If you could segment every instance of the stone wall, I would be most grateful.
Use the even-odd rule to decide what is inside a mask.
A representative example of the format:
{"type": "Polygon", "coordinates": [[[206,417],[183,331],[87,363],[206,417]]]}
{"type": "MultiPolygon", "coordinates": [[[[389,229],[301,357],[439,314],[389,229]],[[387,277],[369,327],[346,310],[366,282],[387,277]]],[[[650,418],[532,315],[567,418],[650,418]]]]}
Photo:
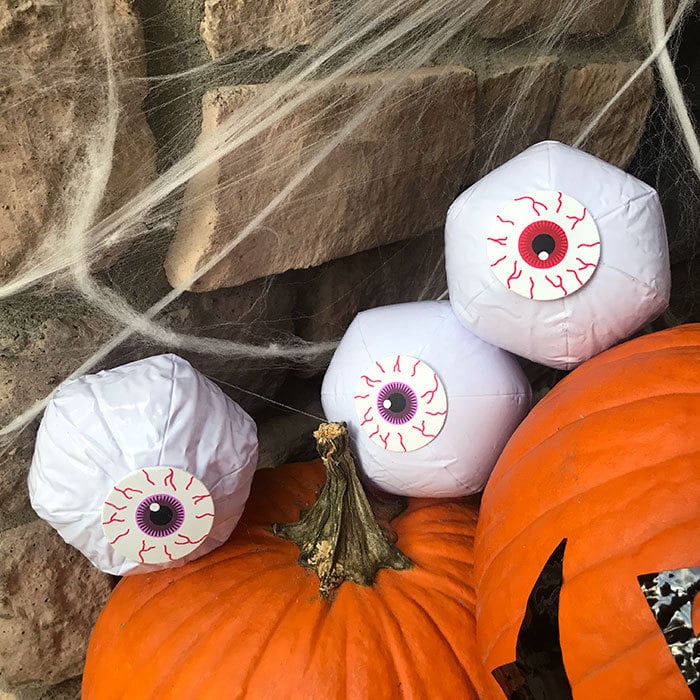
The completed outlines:
{"type": "MultiPolygon", "coordinates": [[[[194,293],[185,294],[163,317],[172,328],[196,334],[261,343],[295,333],[312,341],[338,338],[357,311],[382,304],[437,296],[445,289],[441,226],[447,204],[464,186],[526,146],[547,137],[569,141],[639,65],[643,50],[638,31],[641,0],[599,0],[568,29],[571,38],[556,55],[527,59],[529,37],[569,4],[562,0],[492,0],[476,27],[477,33],[455,61],[422,68],[402,78],[401,99],[390,102],[362,135],[372,154],[346,143],[330,158],[319,177],[309,179],[299,200],[276,214],[274,247],[262,232],[201,280],[194,293]],[[518,123],[505,125],[499,120],[526,75],[531,85],[521,98],[518,123]],[[330,186],[344,197],[311,208],[303,204],[330,186]],[[352,177],[358,168],[372,174],[373,187],[352,177]],[[495,155],[489,145],[507,129],[495,155]]],[[[133,87],[120,95],[122,121],[103,213],[118,205],[154,177],[156,156],[162,168],[192,146],[200,120],[205,135],[231,111],[264,90],[276,67],[234,81],[236,62],[208,81],[155,83],[145,102],[159,149],[157,156],[141,106],[145,74],[181,72],[228,51],[243,52],[266,46],[297,52],[318,37],[318,27],[333,13],[330,0],[157,0],[132,7],[127,0],[114,0],[110,12],[122,83],[133,87]],[[137,11],[145,18],[145,45],[137,11]]],[[[0,111],[0,275],[6,280],[41,243],[51,221],[51,205],[67,174],[63,163],[79,157],[75,144],[98,116],[99,101],[82,102],[71,90],[70,75],[103,75],[85,1],[46,2],[0,0],[0,50],[19,73],[41,76],[38,65],[62,66],[65,89],[43,90],[15,78],[0,86],[0,100],[13,107],[0,111]]],[[[113,583],[65,545],[29,508],[25,483],[35,428],[26,430],[2,454],[0,465],[0,698],[78,698],[81,665],[90,628],[113,583]]],[[[33,296],[2,302],[0,317],[0,413],[3,423],[44,395],[116,330],[114,324],[66,289],[43,298],[33,296]]],[[[235,196],[238,218],[244,223],[281,179],[292,175],[298,162],[242,191],[227,186],[241,163],[230,157],[191,181],[177,232],[169,253],[155,245],[147,274],[137,275],[140,251],[112,267],[105,280],[139,287],[130,291],[139,307],[168,290],[162,261],[171,283],[179,283],[221,246],[235,196]]],[[[212,368],[232,395],[261,419],[261,466],[270,466],[307,451],[310,418],[265,415],[263,401],[229,385],[270,397],[275,395],[314,415],[318,414],[317,384],[322,362],[314,367],[266,367],[190,356],[200,369],[212,368]]],[[[650,72],[610,111],[586,148],[623,167],[634,156],[655,89],[650,72]]],[[[294,112],[275,134],[267,133],[257,145],[273,163],[329,126],[294,112]],[[305,124],[292,143],[287,135],[293,121],[305,124]]],[[[345,105],[380,88],[388,74],[376,70],[329,86],[311,108],[332,110],[339,119],[345,105]]],[[[120,361],[166,350],[137,341],[119,353],[120,361]]]]}

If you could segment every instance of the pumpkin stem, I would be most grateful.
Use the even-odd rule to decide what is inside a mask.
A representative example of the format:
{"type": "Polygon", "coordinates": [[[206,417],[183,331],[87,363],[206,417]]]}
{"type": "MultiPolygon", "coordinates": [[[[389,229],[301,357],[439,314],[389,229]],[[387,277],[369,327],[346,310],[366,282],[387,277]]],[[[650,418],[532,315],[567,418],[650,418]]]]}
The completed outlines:
{"type": "MultiPolygon", "coordinates": [[[[273,525],[273,531],[281,537],[295,542],[300,548],[299,562],[302,566],[313,569],[320,578],[320,595],[328,598],[342,582],[348,580],[367,586],[372,585],[377,571],[382,568],[402,570],[412,567],[412,563],[389,539],[377,520],[358,476],[355,462],[350,450],[348,429],[344,423],[325,423],[314,433],[319,454],[326,468],[327,478],[315,504],[294,523],[273,525]]],[[[382,515],[396,515],[395,500],[392,505],[384,495],[380,502],[382,515]]]]}

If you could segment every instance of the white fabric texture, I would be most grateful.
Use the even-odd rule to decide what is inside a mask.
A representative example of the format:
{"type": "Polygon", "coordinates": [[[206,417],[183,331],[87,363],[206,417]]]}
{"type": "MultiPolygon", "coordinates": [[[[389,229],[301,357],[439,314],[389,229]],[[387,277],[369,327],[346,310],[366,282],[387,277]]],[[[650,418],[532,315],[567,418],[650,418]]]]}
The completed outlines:
{"type": "MultiPolygon", "coordinates": [[[[323,381],[322,404],[328,420],[347,422],[354,452],[364,473],[376,485],[387,492],[409,496],[447,497],[471,494],[482,490],[505,444],[530,407],[531,394],[529,385],[515,358],[504,351],[481,340],[462,326],[456,318],[448,302],[416,302],[378,308],[360,313],[348,328],[335,353],[323,381]],[[384,358],[398,355],[421,359],[435,371],[447,395],[447,413],[444,424],[437,435],[429,444],[408,452],[389,451],[376,444],[362,427],[355,402],[361,379],[372,365],[384,358]]],[[[395,426],[384,424],[382,429],[395,430],[395,426]]],[[[408,371],[406,383],[412,382],[408,371]]]]}
{"type": "Polygon", "coordinates": [[[445,228],[446,262],[450,301],[457,316],[464,325],[485,340],[518,355],[555,368],[569,369],[628,337],[662,313],[669,303],[671,281],[668,248],[664,219],[657,194],[653,188],[619,169],[591,155],[552,140],[533,146],[487,175],[459,196],[449,209],[445,228]],[[537,191],[559,191],[580,202],[594,219],[600,238],[600,256],[597,267],[589,281],[568,296],[547,300],[525,298],[508,289],[496,276],[487,258],[487,237],[491,235],[498,212],[516,198],[537,191]]]}
{"type": "Polygon", "coordinates": [[[145,359],[64,383],[48,405],[39,428],[28,483],[32,506],[39,516],[51,524],[67,542],[77,548],[97,567],[107,573],[118,575],[134,574],[181,564],[206,554],[226,541],[242,514],[257,462],[257,430],[252,418],[186,361],[171,353],[145,359]],[[215,519],[208,537],[195,551],[173,564],[145,565],[126,559],[107,542],[101,524],[102,505],[113,486],[132,471],[155,466],[162,466],[185,470],[203,482],[214,500],[215,519]]]}

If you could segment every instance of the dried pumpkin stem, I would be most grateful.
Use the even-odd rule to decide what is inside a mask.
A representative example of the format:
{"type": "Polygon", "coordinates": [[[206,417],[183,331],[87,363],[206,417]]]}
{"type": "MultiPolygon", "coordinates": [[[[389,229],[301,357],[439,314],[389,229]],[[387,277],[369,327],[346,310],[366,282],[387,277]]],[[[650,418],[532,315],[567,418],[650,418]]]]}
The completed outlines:
{"type": "MultiPolygon", "coordinates": [[[[378,522],[358,476],[355,462],[350,450],[348,429],[344,423],[322,423],[314,434],[319,454],[327,470],[327,479],[315,504],[294,523],[273,525],[274,533],[296,543],[301,550],[299,560],[301,565],[314,570],[319,575],[321,595],[328,598],[343,581],[348,580],[366,586],[372,585],[377,571],[382,568],[402,570],[412,567],[411,561],[391,542],[378,522]]],[[[387,511],[385,497],[382,510],[387,511]]]]}

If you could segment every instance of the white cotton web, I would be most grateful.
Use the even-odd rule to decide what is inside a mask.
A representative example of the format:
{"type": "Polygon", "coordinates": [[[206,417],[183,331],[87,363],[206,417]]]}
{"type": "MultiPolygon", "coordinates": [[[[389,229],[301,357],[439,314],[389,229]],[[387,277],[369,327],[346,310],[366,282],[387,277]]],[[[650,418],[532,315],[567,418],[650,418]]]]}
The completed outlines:
{"type": "Polygon", "coordinates": [[[328,420],[346,422],[361,469],[375,485],[390,493],[411,496],[443,497],[473,494],[482,489],[504,445],[530,407],[530,387],[516,360],[510,354],[479,339],[460,324],[446,301],[408,303],[378,308],[360,313],[351,324],[336,350],[322,384],[322,404],[328,420]]]}
{"type": "MultiPolygon", "coordinates": [[[[64,358],[39,393],[20,386],[0,429],[4,436],[26,427],[49,403],[52,386],[103,365],[116,366],[124,353],[142,356],[166,350],[201,353],[211,359],[211,377],[224,377],[233,359],[242,365],[301,367],[316,366],[328,357],[338,338],[296,335],[300,319],[293,318],[286,333],[248,339],[238,332],[239,314],[212,334],[207,327],[173,328],[164,317],[220,261],[267,224],[315,173],[330,166],[341,144],[362,152],[363,128],[382,110],[390,110],[411,71],[430,65],[472,66],[472,48],[485,42],[478,29],[492,9],[486,0],[455,3],[451,0],[360,0],[333,4],[333,12],[320,19],[311,45],[262,48],[208,56],[196,32],[187,35],[151,3],[141,3],[147,42],[143,56],[136,40],[126,46],[115,13],[122,5],[103,0],[85,4],[82,57],[32,63],[29,51],[26,66],[0,60],[0,81],[4,87],[2,111],[25,115],[24,131],[12,143],[33,144],[45,127],[31,122],[31,115],[65,108],[65,125],[50,136],[63,142],[49,193],[36,188],[37,201],[51,209],[39,229],[46,234],[25,257],[4,265],[0,298],[24,305],[30,322],[39,306],[56,309],[60,295],[75,294],[112,331],[99,334],[64,358]],[[254,212],[244,220],[231,220],[221,235],[221,250],[174,289],[168,288],[163,271],[168,245],[180,218],[183,188],[196,176],[212,172],[230,159],[238,168],[223,167],[224,176],[205,182],[196,199],[203,203],[210,196],[225,197],[233,185],[258,188],[260,137],[279,126],[300,109],[299,127],[313,121],[319,126],[297,142],[302,156],[291,173],[284,158],[266,165],[270,186],[254,212]],[[202,91],[222,85],[255,85],[266,82],[271,88],[241,105],[204,138],[193,143],[200,126],[202,91]],[[328,123],[326,112],[304,113],[329,83],[374,71],[383,77],[381,90],[356,97],[339,123],[328,123]],[[145,146],[135,145],[142,157],[125,166],[122,157],[137,138],[139,118],[124,106],[139,106],[148,87],[147,117],[156,132],[160,170],[156,175],[145,146]],[[167,40],[155,42],[158,26],[167,40]],[[76,74],[75,63],[91,68],[76,74]],[[143,78],[143,62],[151,75],[143,78]]],[[[590,48],[591,63],[642,58],[642,65],[599,112],[587,118],[572,142],[585,148],[615,105],[633,90],[646,68],[656,63],[671,110],[664,123],[696,174],[700,167],[697,140],[666,47],[694,3],[682,0],[669,22],[664,15],[665,1],[653,0],[641,4],[652,23],[638,27],[629,22],[623,33],[609,35],[590,48]],[[648,55],[640,55],[639,40],[631,36],[639,29],[649,37],[648,55]]],[[[473,180],[473,168],[483,173],[532,141],[524,128],[533,89],[543,78],[539,62],[567,48],[571,27],[592,11],[589,4],[568,0],[536,32],[527,27],[493,43],[488,62],[506,62],[511,50],[527,58],[493,132],[481,131],[474,136],[480,163],[463,163],[465,185],[473,180]]],[[[43,38],[51,51],[61,44],[62,29],[58,24],[43,38]]],[[[307,203],[337,196],[329,186],[307,203]]],[[[421,298],[426,284],[417,280],[412,298],[421,298]]],[[[437,151],[435,170],[450,155],[437,151]]],[[[260,306],[265,307],[268,287],[261,285],[260,306]]],[[[35,213],[31,208],[21,216],[29,222],[35,213]]],[[[3,44],[0,59],[12,55],[3,44]]],[[[599,269],[579,294],[595,282],[599,269]]],[[[327,302],[343,306],[343,298],[327,302]]]]}
{"type": "Polygon", "coordinates": [[[619,169],[577,149],[552,141],[534,145],[474,184],[454,201],[448,214],[446,226],[446,262],[450,300],[460,321],[483,339],[533,361],[556,368],[569,369],[627,337],[661,314],[669,304],[671,275],[663,213],[655,189],[619,169]]]}
{"type": "Polygon", "coordinates": [[[95,566],[108,574],[127,575],[182,564],[207,553],[226,541],[244,510],[257,460],[257,433],[254,421],[220,389],[176,355],[160,355],[64,383],[49,404],[40,425],[28,481],[31,503],[37,514],[52,525],[65,540],[83,553],[95,566]]]}

